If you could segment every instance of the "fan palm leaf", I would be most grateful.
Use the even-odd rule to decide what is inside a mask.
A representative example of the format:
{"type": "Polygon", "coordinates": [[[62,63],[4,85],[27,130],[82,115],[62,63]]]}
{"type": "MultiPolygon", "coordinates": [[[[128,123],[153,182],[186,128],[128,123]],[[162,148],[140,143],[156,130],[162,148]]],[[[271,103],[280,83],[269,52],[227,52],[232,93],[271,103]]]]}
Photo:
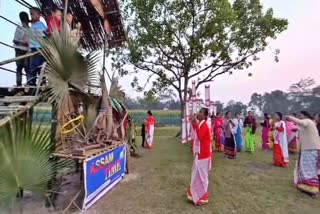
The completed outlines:
{"type": "Polygon", "coordinates": [[[100,60],[100,56],[98,52],[91,52],[84,57],[78,50],[78,47],[73,40],[70,33],[64,25],[62,32],[58,32],[55,28],[50,38],[37,38],[42,47],[40,51],[46,60],[47,62],[45,70],[45,75],[48,81],[50,91],[51,99],[52,100],[59,104],[69,96],[70,96],[70,90],[84,91],[88,86],[90,84],[98,82],[98,76],[96,68],[97,64],[100,60]]]}
{"type": "Polygon", "coordinates": [[[50,129],[43,128],[39,125],[35,130],[30,129],[31,119],[23,120],[18,118],[11,120],[7,126],[0,129],[0,163],[1,161],[0,170],[0,207],[4,207],[11,204],[15,199],[18,192],[22,190],[28,190],[37,193],[45,193],[47,182],[55,176],[55,171],[62,167],[66,167],[66,162],[60,162],[58,163],[50,161],[52,145],[50,142],[50,129]]]}
{"type": "Polygon", "coordinates": [[[85,124],[87,125],[85,126],[91,129],[93,128],[96,121],[96,120],[98,113],[99,104],[99,100],[95,100],[93,98],[88,106],[86,117],[85,124]]]}
{"type": "Polygon", "coordinates": [[[121,101],[124,101],[124,91],[119,84],[119,78],[114,76],[113,76],[111,80],[110,93],[109,92],[110,96],[111,97],[121,101]]]}

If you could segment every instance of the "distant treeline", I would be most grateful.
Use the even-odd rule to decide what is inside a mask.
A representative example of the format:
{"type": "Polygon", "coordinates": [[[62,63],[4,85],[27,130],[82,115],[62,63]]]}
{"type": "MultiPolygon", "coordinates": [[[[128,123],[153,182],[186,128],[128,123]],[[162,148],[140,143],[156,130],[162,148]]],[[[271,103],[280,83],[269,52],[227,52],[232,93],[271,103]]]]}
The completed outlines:
{"type": "MultiPolygon", "coordinates": [[[[296,113],[302,110],[306,110],[312,113],[320,113],[320,86],[315,84],[314,79],[304,79],[292,85],[287,92],[277,90],[262,94],[254,93],[251,97],[250,102],[247,104],[237,101],[232,100],[225,104],[221,102],[217,102],[218,106],[218,111],[223,113],[227,111],[236,112],[240,112],[244,114],[249,110],[251,110],[257,113],[257,115],[262,116],[264,112],[269,113],[273,113],[278,111],[284,114],[296,113]]],[[[136,120],[137,124],[141,124],[146,117],[146,111],[151,109],[159,126],[170,125],[178,125],[181,123],[180,114],[180,102],[173,98],[161,99],[155,95],[148,95],[141,98],[134,99],[130,98],[126,98],[124,102],[128,108],[132,117],[136,120]]],[[[47,123],[51,122],[51,108],[47,105],[43,105],[43,107],[35,108],[34,121],[38,122],[43,121],[47,123]]]]}
{"type": "MultiPolygon", "coordinates": [[[[281,112],[285,114],[298,112],[302,110],[306,110],[315,113],[320,113],[320,85],[317,85],[313,79],[307,78],[308,79],[303,79],[289,87],[288,91],[276,90],[262,94],[255,93],[251,95],[250,103],[244,103],[232,100],[227,103],[224,103],[217,101],[217,108],[219,112],[223,112],[230,111],[234,113],[239,112],[244,113],[251,110],[262,116],[264,112],[268,113],[281,112]]],[[[145,96],[136,99],[126,98],[125,101],[126,106],[130,109],[159,110],[163,109],[180,110],[180,103],[173,95],[168,98],[168,96],[163,99],[161,97],[154,94],[145,94],[145,96]]]]}

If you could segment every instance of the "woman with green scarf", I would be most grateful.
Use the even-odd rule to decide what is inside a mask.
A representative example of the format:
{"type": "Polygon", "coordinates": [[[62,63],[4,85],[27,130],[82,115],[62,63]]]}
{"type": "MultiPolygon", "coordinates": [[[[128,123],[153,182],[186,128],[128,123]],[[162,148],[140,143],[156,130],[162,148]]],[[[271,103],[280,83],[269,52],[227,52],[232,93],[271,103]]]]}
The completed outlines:
{"type": "Polygon", "coordinates": [[[257,125],[256,126],[256,121],[253,115],[253,112],[249,111],[247,116],[244,122],[245,132],[245,143],[246,151],[250,153],[254,153],[255,149],[255,133],[257,125]]]}

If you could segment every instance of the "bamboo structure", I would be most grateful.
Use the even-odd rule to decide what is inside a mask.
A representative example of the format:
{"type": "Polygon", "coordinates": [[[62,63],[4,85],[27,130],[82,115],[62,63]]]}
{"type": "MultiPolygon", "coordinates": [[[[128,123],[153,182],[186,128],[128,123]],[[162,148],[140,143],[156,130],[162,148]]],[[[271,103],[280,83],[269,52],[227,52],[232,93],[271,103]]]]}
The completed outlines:
{"type": "MultiPolygon", "coordinates": [[[[96,157],[106,152],[127,144],[127,130],[125,126],[128,116],[128,112],[125,106],[119,101],[111,97],[106,85],[104,77],[105,69],[105,60],[104,58],[103,74],[101,80],[101,85],[95,88],[101,89],[101,95],[91,93],[93,86],[93,80],[89,84],[80,86],[72,82],[67,78],[60,78],[58,82],[66,85],[63,96],[59,97],[59,101],[52,93],[53,85],[50,81],[50,76],[47,72],[57,71],[56,67],[52,65],[54,60],[48,60],[48,56],[52,57],[52,52],[56,51],[55,47],[47,48],[44,44],[40,52],[31,53],[18,57],[0,62],[0,66],[33,56],[39,53],[48,61],[42,65],[39,81],[37,86],[17,87],[0,87],[0,128],[6,128],[14,118],[27,119],[31,121],[35,106],[41,102],[46,102],[52,104],[51,140],[53,145],[52,150],[52,162],[63,159],[73,160],[77,163],[76,168],[80,168],[80,173],[83,179],[83,169],[80,163],[85,163],[88,158],[96,157]],[[46,69],[47,63],[51,69],[46,69]]],[[[76,22],[81,22],[83,35],[80,40],[80,48],[75,44],[75,51],[79,48],[88,51],[107,48],[104,44],[106,40],[109,48],[121,46],[126,41],[126,37],[117,0],[36,0],[42,11],[45,17],[51,14],[50,10],[54,5],[59,6],[63,3],[65,3],[64,17],[66,17],[67,9],[71,11],[76,22]],[[106,31],[106,23],[110,26],[111,32],[106,31]],[[100,3],[98,11],[95,7],[96,3],[100,3]]],[[[48,182],[47,189],[49,192],[57,186],[55,178],[48,182]]],[[[48,198],[47,202],[54,203],[56,193],[48,193],[48,198]]],[[[70,52],[70,59],[74,58],[79,59],[79,53],[70,52]]],[[[82,190],[82,186],[79,191],[72,200],[73,205],[82,190]]],[[[89,74],[90,66],[82,66],[83,70],[89,74]]],[[[66,65],[63,71],[67,74],[71,69],[66,65]]],[[[126,167],[126,172],[129,173],[128,164],[128,158],[127,156],[126,167]]],[[[58,62],[64,56],[55,55],[58,62]]],[[[57,33],[59,39],[67,34],[57,33]]],[[[5,68],[0,68],[11,72],[15,72],[5,68]]],[[[60,85],[57,84],[55,89],[59,89],[60,85]]],[[[56,170],[54,178],[59,174],[56,170]]],[[[86,59],[81,62],[86,62],[90,60],[86,59]]],[[[26,128],[32,129],[31,125],[26,128]]],[[[56,39],[52,37],[48,39],[56,39]]],[[[67,206],[67,210],[71,206],[67,206]]],[[[31,6],[26,4],[27,7],[31,6]]]]}
{"type": "MultiPolygon", "coordinates": [[[[4,118],[0,119],[0,128],[5,126],[6,125],[12,120],[15,118],[20,117],[31,112],[34,106],[38,104],[41,100],[41,97],[35,97],[31,100],[29,96],[25,97],[19,97],[19,101],[27,103],[25,105],[5,106],[0,106],[0,112],[3,114],[0,114],[0,115],[4,118]]],[[[16,103],[17,99],[16,98],[10,99],[9,97],[5,97],[7,98],[0,99],[0,104],[9,104],[16,103]]]]}
{"type": "MultiPolygon", "coordinates": [[[[80,41],[82,47],[87,50],[91,50],[102,49],[104,42],[104,38],[107,38],[108,46],[111,47],[118,47],[123,45],[126,40],[126,34],[124,28],[123,22],[119,5],[117,0],[70,0],[68,5],[68,9],[72,12],[75,18],[76,22],[81,23],[83,35],[80,41]],[[111,31],[112,32],[108,34],[104,28],[106,22],[110,27],[111,31]]],[[[51,8],[54,6],[61,6],[66,1],[60,0],[36,0],[36,2],[41,9],[45,17],[51,14],[51,8]]]]}

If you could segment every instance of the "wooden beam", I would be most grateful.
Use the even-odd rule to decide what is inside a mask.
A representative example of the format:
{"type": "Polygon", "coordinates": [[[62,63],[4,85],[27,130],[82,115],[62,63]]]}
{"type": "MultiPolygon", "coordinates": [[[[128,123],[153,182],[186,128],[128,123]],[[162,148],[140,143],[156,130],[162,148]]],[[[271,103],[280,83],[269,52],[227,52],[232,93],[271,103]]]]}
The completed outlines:
{"type": "Polygon", "coordinates": [[[25,113],[29,110],[31,109],[40,102],[41,102],[42,98],[43,97],[38,97],[38,99],[33,101],[34,102],[31,102],[27,104],[16,112],[12,113],[11,115],[7,116],[4,118],[0,120],[0,127],[3,127],[4,126],[13,119],[20,116],[25,113]]]}
{"type": "Polygon", "coordinates": [[[40,53],[40,51],[36,51],[36,52],[27,53],[27,54],[17,57],[2,61],[1,63],[0,61],[0,66],[14,62],[15,62],[22,59],[28,58],[40,53]]]}
{"type": "Polygon", "coordinates": [[[40,96],[13,96],[11,97],[7,96],[5,97],[0,99],[0,103],[16,103],[31,102],[35,101],[40,98],[38,97],[40,96]]]}

